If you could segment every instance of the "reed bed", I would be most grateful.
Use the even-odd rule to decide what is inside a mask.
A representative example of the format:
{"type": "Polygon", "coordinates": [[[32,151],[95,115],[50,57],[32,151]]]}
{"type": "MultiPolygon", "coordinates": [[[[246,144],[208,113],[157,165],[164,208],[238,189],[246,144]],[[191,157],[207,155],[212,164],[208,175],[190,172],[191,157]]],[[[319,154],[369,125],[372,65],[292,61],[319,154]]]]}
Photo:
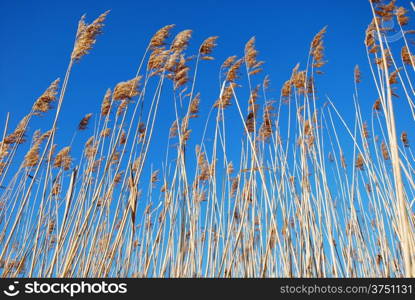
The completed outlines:
{"type": "Polygon", "coordinates": [[[0,144],[0,275],[6,277],[415,277],[415,234],[414,230],[415,166],[411,143],[415,133],[411,128],[403,129],[395,112],[398,107],[403,107],[410,120],[415,120],[414,88],[415,58],[411,51],[408,11],[394,2],[370,0],[367,8],[374,18],[366,30],[364,40],[371,74],[362,75],[358,65],[350,75],[352,122],[346,120],[333,101],[318,90],[317,81],[324,80],[324,41],[327,27],[312,37],[306,65],[295,65],[277,97],[270,92],[271,78],[264,74],[263,65],[253,37],[241,49],[241,55],[224,59],[219,72],[219,85],[216,99],[206,99],[198,91],[198,75],[209,67],[209,61],[222,59],[214,56],[218,36],[208,37],[198,48],[197,53],[187,53],[193,30],[176,31],[174,24],[163,27],[150,39],[135,75],[103,92],[103,99],[97,102],[97,111],[79,117],[78,131],[87,132],[89,137],[83,141],[82,134],[62,146],[55,143],[62,106],[72,70],[95,46],[109,12],[105,12],[89,24],[83,16],[79,23],[69,64],[63,80],[56,79],[34,103],[30,111],[15,127],[11,126],[14,116],[7,115],[0,144]],[[403,38],[392,46],[384,37],[389,29],[382,27],[383,21],[396,20],[403,38]],[[30,132],[30,122],[47,114],[54,116],[48,130],[30,132]],[[361,87],[374,89],[378,97],[369,102],[359,97],[361,87]],[[169,132],[160,132],[158,124],[172,121],[169,132]],[[173,115],[165,116],[160,113],[160,106],[168,106],[173,115]],[[153,144],[164,139],[165,149],[155,149],[153,144]],[[201,102],[209,102],[210,111],[201,111],[201,102]],[[83,149],[80,157],[72,157],[78,149],[83,149]]]}

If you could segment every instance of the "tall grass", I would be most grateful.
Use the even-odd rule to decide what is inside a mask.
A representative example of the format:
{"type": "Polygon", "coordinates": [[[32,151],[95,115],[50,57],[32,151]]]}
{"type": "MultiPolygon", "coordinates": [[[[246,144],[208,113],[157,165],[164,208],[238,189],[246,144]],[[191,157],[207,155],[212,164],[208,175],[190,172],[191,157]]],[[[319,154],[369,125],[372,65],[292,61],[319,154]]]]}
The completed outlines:
{"type": "Polygon", "coordinates": [[[363,80],[358,65],[350,78],[354,86],[352,106],[354,122],[347,121],[330,98],[321,99],[314,79],[323,80],[325,27],[312,40],[306,66],[296,65],[281,89],[280,99],[269,99],[270,78],[264,75],[254,37],[247,42],[241,57],[226,58],[219,71],[220,86],[216,100],[209,103],[210,111],[200,111],[201,101],[207,101],[198,91],[198,77],[213,58],[217,36],[207,38],[193,56],[187,53],[192,30],[184,30],[171,37],[174,25],[163,26],[150,40],[134,77],[107,90],[97,113],[80,116],[79,130],[93,134],[86,140],[74,139],[64,146],[55,144],[61,108],[75,63],[90,52],[103,27],[108,11],[89,24],[81,17],[67,71],[61,86],[56,79],[12,131],[10,124],[14,116],[7,114],[0,146],[0,274],[4,277],[345,277],[415,277],[414,205],[415,200],[414,157],[410,143],[411,131],[400,132],[396,107],[403,105],[410,118],[415,119],[414,89],[411,81],[415,71],[415,59],[410,50],[407,10],[401,7],[372,0],[369,5],[374,18],[366,31],[365,42],[372,80],[363,80]],[[389,29],[382,27],[383,22],[396,17],[402,35],[400,52],[384,38],[389,29]],[[369,115],[362,113],[361,106],[373,105],[359,99],[361,85],[375,88],[378,96],[369,115]],[[29,140],[29,125],[32,119],[55,113],[49,131],[35,131],[29,140]],[[168,104],[174,118],[169,132],[161,133],[158,125],[170,118],[159,111],[168,104]],[[70,154],[82,144],[82,155],[75,160],[70,154]],[[155,138],[158,146],[163,137],[167,137],[164,151],[154,147],[155,138]],[[396,102],[398,92],[405,101],[396,102]]]}

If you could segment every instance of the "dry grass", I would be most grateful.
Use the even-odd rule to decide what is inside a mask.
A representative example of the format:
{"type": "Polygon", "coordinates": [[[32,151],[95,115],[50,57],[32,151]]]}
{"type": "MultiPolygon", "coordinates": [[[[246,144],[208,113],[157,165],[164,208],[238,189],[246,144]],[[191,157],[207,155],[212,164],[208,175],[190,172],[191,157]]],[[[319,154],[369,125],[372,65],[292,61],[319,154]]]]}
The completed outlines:
{"type": "Polygon", "coordinates": [[[0,273],[3,277],[392,277],[415,277],[415,234],[414,230],[415,162],[410,142],[412,132],[396,123],[396,106],[406,106],[409,117],[415,119],[412,82],[415,66],[406,35],[409,19],[405,8],[395,6],[395,2],[371,1],[373,20],[366,31],[365,42],[372,78],[356,66],[350,77],[354,88],[354,123],[347,122],[331,100],[321,101],[316,91],[316,78],[323,80],[325,26],[312,40],[306,66],[297,65],[287,77],[277,101],[268,97],[271,80],[263,72],[264,64],[252,38],[245,45],[241,59],[233,55],[224,61],[219,71],[220,85],[216,100],[209,104],[210,112],[202,111],[203,94],[196,92],[197,78],[201,62],[212,60],[218,37],[214,36],[204,40],[194,57],[186,53],[192,34],[192,30],[185,30],[170,38],[174,25],[168,25],[159,30],[150,40],[135,77],[107,90],[101,103],[97,103],[97,113],[80,116],[78,130],[92,132],[87,140],[76,140],[63,147],[54,143],[66,89],[74,64],[91,50],[103,28],[107,11],[89,25],[81,18],[67,71],[60,90],[56,79],[34,103],[31,110],[12,131],[7,117],[0,143],[0,273]],[[380,24],[395,17],[403,30],[402,49],[396,53],[382,36],[387,30],[380,24]],[[371,115],[364,115],[360,109],[359,89],[374,84],[376,95],[371,115]],[[29,143],[29,124],[32,119],[54,113],[53,122],[47,132],[36,131],[29,143]],[[168,106],[175,116],[160,116],[159,105],[168,106]],[[81,157],[71,157],[77,143],[85,145],[81,157]],[[166,149],[154,148],[154,140],[164,138],[166,149]],[[160,104],[168,86],[173,100],[160,104]],[[172,124],[167,133],[160,132],[158,123],[172,124]],[[241,101],[244,86],[249,96],[248,101],[241,101]],[[399,93],[406,102],[392,100],[399,93]]]}

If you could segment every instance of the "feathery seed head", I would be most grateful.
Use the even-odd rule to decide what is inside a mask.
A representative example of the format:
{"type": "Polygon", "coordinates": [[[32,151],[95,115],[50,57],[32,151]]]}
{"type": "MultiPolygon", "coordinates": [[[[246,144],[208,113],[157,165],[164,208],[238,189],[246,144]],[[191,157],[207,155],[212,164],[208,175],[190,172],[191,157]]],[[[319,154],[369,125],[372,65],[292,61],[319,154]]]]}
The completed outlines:
{"type": "Polygon", "coordinates": [[[170,49],[175,52],[182,53],[187,47],[192,34],[192,30],[183,30],[177,34],[173,41],[170,49]]]}
{"type": "Polygon", "coordinates": [[[199,49],[199,53],[201,54],[203,60],[203,57],[208,55],[212,53],[213,49],[217,46],[216,41],[218,38],[218,36],[214,36],[207,38],[202,44],[199,49]]]}
{"type": "Polygon", "coordinates": [[[70,154],[70,149],[72,149],[68,146],[66,147],[65,147],[56,155],[54,163],[54,167],[58,168],[61,167],[65,170],[69,170],[70,167],[72,162],[72,159],[69,154],[70,154]]]}
{"type": "Polygon", "coordinates": [[[23,164],[24,167],[35,167],[39,162],[40,157],[39,152],[40,145],[39,143],[35,143],[30,149],[25,156],[23,164]]]}
{"type": "Polygon", "coordinates": [[[160,47],[164,45],[166,40],[169,36],[171,29],[176,25],[172,24],[170,25],[164,26],[164,27],[158,30],[152,38],[150,42],[150,48],[154,50],[156,48],[160,47]]]}
{"type": "Polygon", "coordinates": [[[126,82],[121,82],[117,84],[114,90],[113,95],[113,99],[116,100],[129,100],[133,97],[139,94],[138,86],[142,76],[138,76],[126,82]]]}
{"type": "Polygon", "coordinates": [[[35,102],[32,109],[35,112],[46,112],[51,109],[51,103],[56,100],[56,98],[58,86],[60,79],[58,78],[50,84],[50,85],[47,89],[35,102]]]}
{"type": "Polygon", "coordinates": [[[78,129],[81,130],[85,130],[87,128],[89,121],[92,116],[92,113],[89,113],[83,117],[78,126],[78,129]]]}
{"type": "Polygon", "coordinates": [[[406,148],[410,146],[408,138],[406,131],[403,131],[401,135],[401,140],[404,146],[405,148],[406,146],[406,148]]]}
{"type": "Polygon", "coordinates": [[[407,16],[406,15],[408,11],[403,7],[398,7],[395,11],[395,15],[397,16],[398,22],[401,25],[399,26],[404,26],[408,24],[409,22],[409,17],[407,16]]]}
{"type": "Polygon", "coordinates": [[[239,76],[238,72],[244,60],[243,59],[239,59],[239,60],[232,64],[228,71],[226,79],[227,81],[234,82],[239,76]]]}
{"type": "Polygon", "coordinates": [[[76,37],[75,45],[71,57],[71,59],[75,61],[79,60],[91,50],[96,41],[96,37],[101,33],[103,28],[105,19],[109,12],[108,10],[102,14],[90,24],[86,24],[84,20],[85,20],[85,16],[82,16],[79,22],[78,29],[76,37]]]}
{"type": "Polygon", "coordinates": [[[106,116],[109,114],[111,106],[111,89],[107,89],[106,93],[103,99],[101,106],[101,114],[102,116],[106,116]]]}

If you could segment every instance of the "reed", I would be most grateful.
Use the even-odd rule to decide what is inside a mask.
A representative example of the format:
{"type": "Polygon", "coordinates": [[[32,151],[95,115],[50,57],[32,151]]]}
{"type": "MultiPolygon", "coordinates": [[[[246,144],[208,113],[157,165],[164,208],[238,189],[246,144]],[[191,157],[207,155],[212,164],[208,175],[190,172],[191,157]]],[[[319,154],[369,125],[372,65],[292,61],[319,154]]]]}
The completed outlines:
{"type": "Polygon", "coordinates": [[[387,2],[370,0],[368,7],[374,18],[366,30],[364,42],[371,74],[364,74],[357,64],[350,76],[350,81],[354,122],[347,121],[331,99],[317,92],[318,81],[324,80],[326,26],[311,39],[306,65],[297,64],[282,85],[279,97],[270,98],[272,83],[252,37],[241,49],[241,55],[228,57],[220,67],[217,96],[212,102],[198,91],[199,74],[209,67],[209,61],[216,59],[215,50],[220,39],[216,36],[206,38],[194,54],[188,53],[193,30],[179,31],[173,38],[174,24],[163,27],[150,38],[134,77],[107,89],[95,112],[80,116],[77,130],[89,133],[85,141],[78,134],[65,145],[55,145],[55,137],[60,134],[58,125],[66,90],[73,69],[94,47],[109,12],[105,12],[89,24],[81,17],[67,71],[61,85],[59,79],[52,82],[14,129],[10,125],[11,116],[7,115],[0,144],[0,271],[1,277],[415,277],[415,234],[414,230],[415,170],[410,128],[401,128],[396,107],[405,107],[409,117],[415,120],[414,91],[412,81],[415,71],[415,61],[408,39],[410,22],[407,8],[396,6],[396,1],[387,2]],[[383,21],[396,19],[403,37],[400,48],[392,47],[384,37],[383,21]],[[54,115],[48,130],[31,132],[30,122],[47,114],[54,115]],[[374,87],[377,99],[370,102],[360,100],[359,90],[374,87]],[[161,132],[159,123],[173,124],[167,132],[161,132]],[[165,148],[154,147],[155,138],[164,141],[165,148]],[[71,152],[83,146],[81,157],[73,157],[71,152]],[[211,108],[203,112],[206,103],[211,108]]]}

